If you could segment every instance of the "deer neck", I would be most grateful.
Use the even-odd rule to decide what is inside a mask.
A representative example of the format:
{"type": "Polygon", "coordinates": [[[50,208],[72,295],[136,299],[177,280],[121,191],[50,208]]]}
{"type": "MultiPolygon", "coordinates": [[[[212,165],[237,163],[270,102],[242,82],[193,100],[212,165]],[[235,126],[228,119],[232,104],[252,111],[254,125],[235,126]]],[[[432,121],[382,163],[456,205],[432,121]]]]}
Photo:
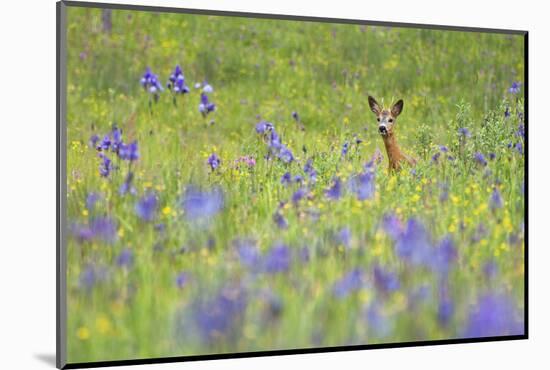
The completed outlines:
{"type": "Polygon", "coordinates": [[[384,142],[387,154],[390,168],[398,168],[400,160],[404,157],[399,147],[394,133],[393,132],[382,138],[384,142]]]}

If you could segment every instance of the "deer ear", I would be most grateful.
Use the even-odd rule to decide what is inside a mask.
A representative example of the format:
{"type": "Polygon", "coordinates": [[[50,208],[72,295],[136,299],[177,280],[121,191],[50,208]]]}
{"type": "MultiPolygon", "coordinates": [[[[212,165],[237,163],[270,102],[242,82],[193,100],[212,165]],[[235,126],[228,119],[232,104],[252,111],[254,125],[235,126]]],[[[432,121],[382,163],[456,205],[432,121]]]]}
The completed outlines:
{"type": "Polygon", "coordinates": [[[381,111],[380,107],[376,100],[371,96],[369,94],[368,99],[369,107],[370,107],[372,112],[378,115],[381,111]]]}
{"type": "Polygon", "coordinates": [[[395,117],[396,117],[402,112],[404,103],[402,99],[401,99],[398,101],[392,106],[391,111],[392,115],[395,117]]]}

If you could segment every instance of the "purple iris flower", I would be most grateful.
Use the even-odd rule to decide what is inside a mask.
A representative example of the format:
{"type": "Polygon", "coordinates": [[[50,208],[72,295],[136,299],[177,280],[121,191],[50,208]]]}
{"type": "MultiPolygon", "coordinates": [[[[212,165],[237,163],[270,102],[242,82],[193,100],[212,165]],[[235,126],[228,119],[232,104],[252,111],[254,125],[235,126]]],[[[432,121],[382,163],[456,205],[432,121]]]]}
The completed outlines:
{"type": "Polygon", "coordinates": [[[284,229],[288,228],[288,222],[284,216],[279,212],[281,211],[278,211],[273,215],[273,219],[276,224],[280,229],[284,229]]]}
{"type": "Polygon", "coordinates": [[[447,235],[441,240],[439,244],[429,255],[430,263],[432,270],[444,276],[448,273],[451,267],[453,262],[457,260],[457,250],[452,239],[450,235],[447,235]]]}
{"type": "Polygon", "coordinates": [[[511,115],[510,110],[511,109],[507,106],[504,113],[505,118],[509,118],[511,115]]]}
{"type": "Polygon", "coordinates": [[[146,70],[140,81],[141,86],[147,91],[155,97],[155,100],[157,100],[159,95],[163,90],[162,84],[160,82],[156,74],[151,71],[150,67],[146,67],[146,70]]]}
{"type": "Polygon", "coordinates": [[[209,166],[210,166],[212,171],[216,170],[220,165],[221,164],[221,160],[220,159],[216,153],[212,153],[208,158],[207,162],[209,166]]]}
{"type": "Polygon", "coordinates": [[[458,131],[459,135],[464,138],[468,138],[471,137],[471,134],[467,127],[461,127],[463,128],[459,128],[458,131]]]}
{"type": "Polygon", "coordinates": [[[101,162],[99,168],[100,175],[103,177],[108,177],[110,174],[113,168],[111,160],[105,155],[102,153],[100,153],[101,162]]]}
{"type": "Polygon", "coordinates": [[[290,172],[286,172],[281,178],[280,182],[282,183],[280,184],[286,185],[290,183],[292,178],[290,172]]]}
{"type": "Polygon", "coordinates": [[[158,206],[158,200],[154,193],[150,193],[141,198],[135,205],[135,212],[139,218],[145,221],[150,221],[154,220],[155,216],[158,206]]]}
{"type": "Polygon", "coordinates": [[[86,267],[80,274],[78,281],[79,287],[85,289],[89,291],[97,284],[107,280],[108,276],[108,272],[106,266],[98,266],[90,264],[86,266],[86,267]]]}
{"type": "Polygon", "coordinates": [[[490,197],[489,204],[491,209],[494,210],[499,209],[503,207],[503,200],[500,191],[495,187],[492,192],[490,197]]]}
{"type": "Polygon", "coordinates": [[[214,91],[212,86],[205,80],[203,83],[203,87],[202,92],[205,93],[209,94],[213,92],[214,91]]]}
{"type": "Polygon", "coordinates": [[[77,224],[72,227],[72,232],[79,242],[90,241],[97,239],[101,240],[107,243],[111,243],[115,241],[117,236],[117,230],[116,223],[112,219],[105,217],[98,217],[91,220],[90,221],[89,225],[77,224]]]}
{"type": "Polygon", "coordinates": [[[441,152],[446,153],[448,152],[448,147],[444,145],[439,145],[439,148],[441,152]]]}
{"type": "Polygon", "coordinates": [[[182,70],[180,66],[176,65],[174,72],[170,75],[169,80],[167,84],[167,88],[171,90],[177,94],[184,94],[190,91],[189,87],[185,83],[185,78],[182,70]]]}
{"type": "Polygon", "coordinates": [[[430,236],[424,225],[418,220],[412,217],[407,223],[407,225],[404,231],[398,238],[395,244],[395,249],[398,256],[407,261],[415,265],[420,265],[426,263],[431,253],[431,245],[430,236]]]}
{"type": "Polygon", "coordinates": [[[342,227],[344,228],[340,229],[336,235],[336,241],[347,248],[350,248],[351,244],[352,235],[351,230],[349,227],[342,227]]]}
{"type": "Polygon", "coordinates": [[[280,137],[276,131],[274,130],[271,131],[271,132],[269,145],[271,149],[279,150],[282,146],[282,143],[280,137]]]}
{"type": "Polygon", "coordinates": [[[364,272],[361,268],[356,268],[344,275],[341,279],[334,283],[332,291],[335,297],[340,298],[345,298],[350,294],[361,289],[364,284],[364,272]]]}
{"type": "Polygon", "coordinates": [[[219,188],[214,188],[210,190],[201,190],[190,185],[186,190],[182,198],[181,203],[184,210],[186,218],[189,220],[207,220],[211,218],[222,210],[224,203],[224,198],[222,190],[219,188]]]}
{"type": "Polygon", "coordinates": [[[349,143],[347,140],[343,145],[341,153],[342,156],[346,156],[348,152],[349,148],[349,143]]]}
{"type": "Polygon", "coordinates": [[[378,338],[384,338],[388,337],[392,334],[395,325],[394,320],[390,317],[382,313],[378,303],[374,302],[370,304],[366,312],[366,317],[368,324],[369,331],[378,338]]]}
{"type": "Polygon", "coordinates": [[[290,267],[291,261],[291,255],[290,248],[283,244],[276,244],[268,251],[264,258],[264,268],[266,272],[271,273],[276,273],[283,272],[287,271],[290,267]]]}
{"type": "Polygon", "coordinates": [[[387,234],[395,241],[400,238],[404,231],[404,227],[402,223],[396,215],[392,213],[383,216],[382,221],[382,226],[387,234]]]}
{"type": "Polygon", "coordinates": [[[210,102],[207,94],[203,93],[201,93],[201,101],[199,105],[199,112],[205,117],[211,112],[215,111],[216,107],[214,103],[210,102]]]}
{"type": "Polygon", "coordinates": [[[259,134],[263,134],[267,132],[272,131],[274,128],[273,124],[269,122],[264,121],[260,121],[262,122],[257,123],[255,128],[257,133],[259,134]]]}
{"type": "Polygon", "coordinates": [[[515,145],[515,149],[519,154],[523,154],[523,146],[522,142],[520,142],[518,141],[515,145]]]}
{"type": "Polygon", "coordinates": [[[398,276],[394,273],[390,271],[387,271],[380,267],[381,266],[376,265],[373,269],[373,278],[375,286],[377,290],[384,294],[392,293],[400,288],[400,282],[398,276]]]}
{"type": "Polygon", "coordinates": [[[500,294],[491,293],[480,297],[473,309],[471,309],[468,316],[467,323],[464,333],[465,337],[473,338],[510,335],[520,335],[524,334],[524,326],[523,313],[519,310],[510,297],[500,294]]]}
{"type": "Polygon", "coordinates": [[[90,147],[94,148],[94,149],[98,148],[98,143],[100,139],[98,135],[96,134],[94,134],[90,137],[89,142],[90,147]]]}
{"type": "Polygon", "coordinates": [[[246,240],[237,240],[233,242],[237,250],[238,256],[241,264],[250,269],[258,269],[261,264],[261,255],[259,250],[254,241],[244,239],[246,240]]]}
{"type": "MultiPolygon", "coordinates": [[[[241,322],[248,303],[246,292],[240,287],[227,286],[223,288],[211,298],[207,300],[199,300],[195,301],[191,310],[192,314],[192,318],[191,322],[195,325],[201,340],[205,343],[212,345],[221,341],[230,339],[238,336],[238,332],[241,327],[241,322]]],[[[182,328],[182,331],[189,331],[182,328]]]]}
{"type": "Polygon", "coordinates": [[[132,143],[128,144],[121,144],[118,152],[121,159],[130,161],[131,162],[135,161],[135,160],[139,159],[139,154],[138,145],[137,141],[133,141],[132,143]]]}
{"type": "Polygon", "coordinates": [[[109,135],[105,135],[103,139],[100,144],[99,149],[106,151],[110,148],[111,142],[110,137],[109,135]]]}
{"type": "Polygon", "coordinates": [[[116,260],[117,266],[125,268],[130,268],[133,264],[134,258],[133,253],[131,249],[125,249],[121,251],[116,260]]]}
{"type": "Polygon", "coordinates": [[[518,126],[518,130],[516,131],[515,135],[522,138],[525,138],[525,125],[522,123],[521,122],[518,126]]]}
{"type": "Polygon", "coordinates": [[[325,195],[330,199],[333,200],[338,200],[342,195],[342,187],[341,180],[338,178],[334,178],[333,183],[333,184],[330,188],[325,191],[325,195]]]}
{"type": "Polygon", "coordinates": [[[119,189],[119,193],[120,195],[124,195],[128,193],[136,196],[137,192],[133,185],[134,173],[130,171],[129,171],[122,185],[121,185],[119,189]]]}
{"type": "Polygon", "coordinates": [[[317,178],[317,173],[313,166],[313,161],[310,157],[306,162],[303,169],[305,173],[309,176],[310,181],[313,183],[315,183],[317,178]]]}
{"type": "Polygon", "coordinates": [[[477,163],[483,166],[485,166],[487,165],[487,161],[484,156],[481,152],[477,152],[474,154],[474,158],[477,163]]]}
{"type": "Polygon", "coordinates": [[[447,326],[450,322],[454,314],[455,310],[454,302],[449,295],[447,286],[444,283],[440,288],[437,317],[439,323],[443,326],[447,326]]]}
{"type": "Polygon", "coordinates": [[[375,173],[372,171],[366,171],[365,173],[361,173],[354,176],[350,178],[349,185],[350,190],[356,194],[358,200],[363,200],[370,199],[374,196],[375,190],[375,173]]]}
{"type": "Polygon", "coordinates": [[[111,150],[116,153],[118,154],[121,145],[123,145],[122,135],[122,131],[115,125],[114,127],[113,125],[112,136],[112,141],[111,150]]]}
{"type": "Polygon", "coordinates": [[[277,156],[282,162],[287,163],[287,164],[292,162],[295,159],[291,150],[285,146],[282,146],[279,151],[278,155],[277,156]]]}
{"type": "Polygon", "coordinates": [[[447,201],[449,196],[449,186],[447,183],[443,183],[439,185],[440,189],[440,192],[439,201],[442,202],[442,203],[447,201]]]}
{"type": "Polygon", "coordinates": [[[101,198],[100,194],[93,192],[91,192],[87,195],[85,205],[88,210],[91,211],[94,209],[96,204],[101,198]]]}
{"type": "Polygon", "coordinates": [[[511,86],[508,90],[508,92],[514,94],[518,94],[520,91],[521,86],[521,82],[513,82],[511,86]]]}
{"type": "Polygon", "coordinates": [[[181,289],[185,287],[188,284],[189,280],[189,274],[185,272],[182,272],[177,275],[175,280],[177,287],[181,289]]]}
{"type": "Polygon", "coordinates": [[[307,194],[307,190],[305,188],[301,187],[293,193],[292,197],[292,201],[294,204],[298,204],[302,198],[303,199],[307,194]]]}

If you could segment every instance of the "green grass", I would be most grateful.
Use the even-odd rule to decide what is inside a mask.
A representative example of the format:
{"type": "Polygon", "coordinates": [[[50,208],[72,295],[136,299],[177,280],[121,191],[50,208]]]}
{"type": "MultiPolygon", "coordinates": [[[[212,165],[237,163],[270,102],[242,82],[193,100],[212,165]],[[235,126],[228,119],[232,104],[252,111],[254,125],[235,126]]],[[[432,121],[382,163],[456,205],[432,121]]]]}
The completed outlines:
{"type": "Polygon", "coordinates": [[[524,48],[522,36],[193,15],[112,11],[113,31],[103,32],[100,10],[69,7],[68,14],[67,212],[69,224],[86,224],[95,217],[106,216],[116,221],[118,240],[110,244],[97,239],[82,243],[71,237],[68,244],[68,362],[75,362],[342,345],[454,338],[463,336],[470,314],[479,297],[491,293],[510,296],[520,316],[523,311],[523,285],[524,156],[506,145],[523,140],[515,134],[521,119],[523,96],[506,91],[513,81],[522,81],[524,48]],[[397,136],[404,150],[419,160],[414,176],[408,168],[397,174],[388,174],[386,160],[376,167],[376,191],[372,199],[359,201],[350,193],[333,202],[323,195],[336,175],[345,181],[360,171],[378,147],[386,154],[366,98],[370,94],[387,105],[401,97],[406,104],[397,124],[397,136]],[[441,281],[427,269],[409,265],[396,254],[394,244],[381,227],[381,218],[393,212],[404,222],[412,216],[424,222],[435,242],[450,234],[458,253],[446,281],[455,311],[446,325],[438,321],[441,281]],[[247,308],[234,317],[234,329],[209,343],[201,340],[192,315],[197,304],[227,286],[240,286],[246,293],[247,308]],[[264,253],[276,242],[286,243],[294,254],[289,272],[257,275],[241,265],[232,242],[243,237],[253,238],[264,253]],[[198,228],[186,222],[179,199],[189,183],[204,187],[222,186],[225,196],[224,208],[207,227],[198,228]],[[114,122],[123,130],[124,141],[138,140],[140,159],[130,166],[109,153],[118,168],[106,179],[99,175],[100,158],[88,144],[91,134],[106,135],[114,122]],[[168,89],[155,104],[138,83],[147,65],[165,82],[177,63],[183,68],[191,93],[177,98],[176,106],[168,89]],[[284,186],[279,182],[284,173],[300,174],[307,159],[311,157],[319,179],[308,188],[309,198],[294,206],[290,201],[280,210],[290,225],[287,230],[278,229],[272,218],[280,202],[289,200],[298,185],[284,186]],[[262,119],[272,122],[297,159],[291,164],[264,160],[268,148],[254,127],[262,119]],[[364,288],[343,299],[334,298],[333,283],[355,267],[365,270],[364,288]],[[383,294],[374,287],[371,271],[375,264],[397,273],[402,286],[392,294],[383,294]],[[136,202],[147,192],[154,192],[160,202],[154,223],[141,221],[134,212],[136,202]],[[198,111],[199,93],[192,85],[206,79],[215,87],[210,97],[218,108],[205,119],[198,111]],[[106,279],[86,290],[79,281],[88,265],[105,271],[106,279]],[[378,330],[364,311],[378,304],[390,331],[378,330]],[[135,173],[136,196],[117,194],[129,169],[135,173]],[[125,247],[132,250],[135,264],[127,269],[116,266],[116,258],[125,247]],[[254,169],[235,169],[232,161],[247,154],[257,161],[254,169]],[[338,244],[333,234],[348,226],[352,235],[350,248],[338,244]],[[488,198],[496,186],[502,195],[504,207],[491,210],[488,198]],[[364,141],[343,159],[341,149],[345,141],[353,142],[355,134],[364,141]],[[497,156],[483,169],[472,158],[477,151],[497,156]],[[455,162],[442,154],[437,165],[430,161],[440,145],[448,145],[455,162]],[[84,206],[89,192],[100,192],[102,198],[92,212],[84,206]],[[214,151],[223,160],[220,168],[212,173],[205,161],[214,151]],[[483,271],[486,263],[492,261],[498,266],[497,276],[488,279],[483,271]],[[428,292],[413,309],[412,293],[424,285],[428,292]],[[180,290],[174,280],[181,271],[190,274],[189,283],[180,290]],[[457,128],[467,127],[473,136],[460,144],[457,128]],[[303,246],[310,249],[310,262],[301,262],[297,255],[303,246]],[[298,111],[306,130],[301,132],[290,114],[298,111]],[[472,240],[481,221],[487,232],[477,240],[472,240]],[[273,303],[265,296],[272,296],[281,304],[278,315],[273,314],[273,303]],[[448,187],[448,201],[440,201],[443,183],[448,187]],[[167,228],[163,235],[153,228],[160,222],[167,228]],[[511,117],[503,117],[507,106],[511,117]]]}

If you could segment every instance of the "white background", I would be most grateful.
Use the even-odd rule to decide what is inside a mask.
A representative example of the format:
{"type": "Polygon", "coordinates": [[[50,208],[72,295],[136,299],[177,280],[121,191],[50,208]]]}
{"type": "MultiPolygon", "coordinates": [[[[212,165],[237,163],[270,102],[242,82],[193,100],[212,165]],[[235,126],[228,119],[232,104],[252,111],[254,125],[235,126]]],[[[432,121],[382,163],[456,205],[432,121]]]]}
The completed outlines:
{"type": "MultiPolygon", "coordinates": [[[[3,1],[0,24],[2,41],[0,45],[0,161],[0,368],[17,369],[52,368],[55,354],[55,75],[55,2],[51,0],[3,1]]],[[[337,368],[354,369],[377,368],[438,369],[491,368],[508,369],[548,367],[550,343],[549,265],[548,220],[548,142],[550,138],[549,99],[550,44],[548,11],[544,1],[473,1],[469,0],[441,1],[408,0],[368,1],[271,0],[262,2],[255,0],[211,0],[193,1],[127,0],[137,4],[314,16],[499,28],[530,30],[529,61],[530,80],[529,159],[530,340],[521,341],[362,351],[357,352],[319,354],[140,366],[144,369],[226,369],[337,368]]]]}

